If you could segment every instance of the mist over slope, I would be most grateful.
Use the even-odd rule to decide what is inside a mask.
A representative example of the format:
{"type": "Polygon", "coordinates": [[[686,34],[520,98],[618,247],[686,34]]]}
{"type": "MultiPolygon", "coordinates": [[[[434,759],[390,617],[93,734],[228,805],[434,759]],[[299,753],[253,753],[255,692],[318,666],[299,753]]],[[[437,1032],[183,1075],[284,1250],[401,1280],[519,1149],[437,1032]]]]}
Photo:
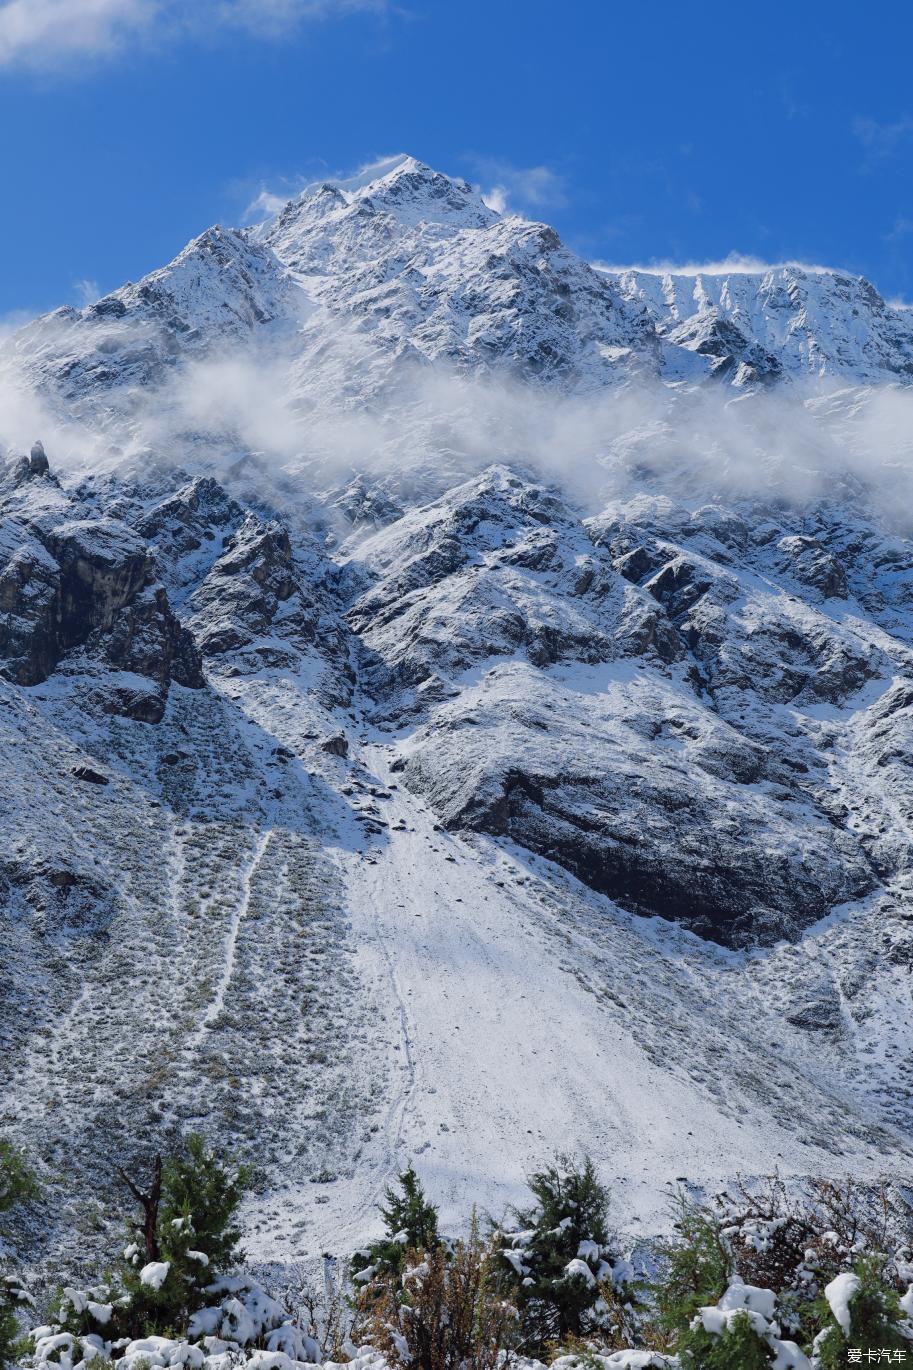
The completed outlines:
{"type": "MultiPolygon", "coordinates": [[[[661,1184],[676,1173],[709,1187],[735,1173],[872,1173],[909,1164],[912,926],[913,545],[909,541],[913,319],[856,277],[793,265],[709,275],[597,269],[568,250],[550,227],[495,213],[471,187],[406,158],[369,184],[313,186],[254,230],[208,229],[167,266],[81,310],[58,309],[1,343],[0,683],[6,774],[0,927],[12,988],[0,1009],[1,1127],[82,1176],[81,1208],[107,1160],[192,1126],[259,1159],[262,1189],[249,1215],[251,1249],[284,1258],[361,1238],[386,1179],[410,1155],[446,1212],[481,1194],[495,1207],[519,1195],[525,1171],[556,1147],[588,1150],[614,1184],[624,1222],[650,1230],[661,1221],[661,1184]]],[[[64,1223],[31,1237],[36,1256],[70,1242],[64,1223]]]]}

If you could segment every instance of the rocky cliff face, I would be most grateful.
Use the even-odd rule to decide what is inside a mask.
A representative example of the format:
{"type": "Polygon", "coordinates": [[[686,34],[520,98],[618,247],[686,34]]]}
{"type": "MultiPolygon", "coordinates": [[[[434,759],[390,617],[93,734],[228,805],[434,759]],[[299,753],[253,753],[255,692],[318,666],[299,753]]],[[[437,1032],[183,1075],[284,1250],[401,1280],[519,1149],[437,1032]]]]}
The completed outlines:
{"type": "Polygon", "coordinates": [[[172,613],[164,587],[157,583],[152,559],[144,542],[119,519],[80,516],[89,512],[77,497],[66,496],[45,463],[36,470],[34,460],[12,462],[1,495],[3,562],[0,572],[0,652],[3,674],[17,685],[32,686],[45,680],[59,667],[74,669],[78,663],[92,663],[113,674],[109,687],[102,678],[100,685],[107,709],[150,722],[161,720],[171,680],[193,689],[203,687],[200,656],[193,638],[172,613]]]}

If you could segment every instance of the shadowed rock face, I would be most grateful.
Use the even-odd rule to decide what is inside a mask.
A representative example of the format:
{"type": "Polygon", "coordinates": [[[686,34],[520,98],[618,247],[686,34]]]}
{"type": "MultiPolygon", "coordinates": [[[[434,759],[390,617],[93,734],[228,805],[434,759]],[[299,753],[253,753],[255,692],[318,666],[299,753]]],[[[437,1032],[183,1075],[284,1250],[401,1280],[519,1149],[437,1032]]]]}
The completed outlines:
{"type": "Polygon", "coordinates": [[[801,842],[788,843],[774,856],[757,841],[760,824],[775,824],[775,814],[755,805],[728,832],[716,828],[712,806],[714,798],[724,799],[726,789],[684,784],[679,774],[658,775],[645,785],[632,775],[530,774],[510,770],[501,780],[502,792],[491,805],[472,808],[453,823],[504,836],[563,865],[586,884],[633,912],[679,921],[699,935],[736,946],[796,937],[804,925],[826,915],[835,904],[862,896],[874,886],[874,878],[856,842],[822,824],[803,830],[801,842]]]}
{"type": "Polygon", "coordinates": [[[59,637],[61,652],[85,641],[94,629],[110,630],[116,614],[133,599],[147,582],[151,570],[145,546],[132,532],[111,520],[72,520],[51,529],[45,537],[45,544],[59,566],[59,637]]]}
{"type": "Polygon", "coordinates": [[[164,587],[155,583],[154,566],[145,543],[120,520],[58,516],[79,512],[53,482],[54,501],[50,513],[37,485],[31,503],[22,478],[40,477],[42,486],[52,481],[45,460],[35,468],[34,452],[28,472],[18,463],[9,482],[15,515],[4,520],[0,537],[0,672],[14,683],[27,686],[40,683],[77,651],[90,661],[143,678],[135,688],[115,684],[107,691],[106,708],[150,723],[161,719],[171,680],[194,689],[204,686],[200,656],[192,637],[172,613],[164,587]]]}
{"type": "Polygon", "coordinates": [[[0,574],[0,653],[3,659],[2,673],[17,684],[32,685],[46,679],[59,658],[60,568],[56,561],[24,524],[11,521],[4,526],[4,562],[0,574]]]}

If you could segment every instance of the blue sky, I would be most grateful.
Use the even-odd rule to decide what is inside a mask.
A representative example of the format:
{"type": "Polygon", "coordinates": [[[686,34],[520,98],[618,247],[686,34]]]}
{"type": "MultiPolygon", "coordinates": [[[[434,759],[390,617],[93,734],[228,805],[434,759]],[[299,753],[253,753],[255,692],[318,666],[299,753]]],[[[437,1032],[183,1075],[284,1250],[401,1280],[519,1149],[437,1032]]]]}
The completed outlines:
{"type": "Polygon", "coordinates": [[[374,159],[405,151],[494,192],[511,208],[554,224],[574,249],[605,262],[707,261],[738,253],[770,261],[796,258],[864,272],[888,296],[913,300],[913,8],[903,0],[769,3],[762,8],[680,0],[621,5],[608,0],[200,0],[0,0],[0,162],[4,199],[0,223],[0,317],[31,314],[117,285],[162,264],[211,222],[238,223],[258,194],[284,194],[321,175],[344,174],[374,159]]]}

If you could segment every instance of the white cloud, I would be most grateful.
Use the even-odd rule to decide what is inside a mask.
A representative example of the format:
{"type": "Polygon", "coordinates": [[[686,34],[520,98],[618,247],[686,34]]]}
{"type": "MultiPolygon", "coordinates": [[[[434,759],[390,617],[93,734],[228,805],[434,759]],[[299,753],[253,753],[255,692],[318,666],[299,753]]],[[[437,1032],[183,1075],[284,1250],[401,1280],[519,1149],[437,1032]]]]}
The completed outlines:
{"type": "Polygon", "coordinates": [[[210,7],[214,17],[220,22],[231,26],[243,28],[259,36],[269,38],[279,37],[305,19],[330,18],[360,11],[383,12],[387,7],[387,0],[217,0],[210,7]]]}
{"type": "Polygon", "coordinates": [[[761,273],[787,266],[797,267],[811,273],[826,273],[834,268],[794,260],[771,262],[752,256],[732,252],[724,259],[697,262],[693,261],[678,262],[655,260],[644,263],[627,263],[617,264],[596,260],[590,263],[597,270],[613,274],[629,271],[635,271],[657,275],[726,275],[740,272],[761,273]]]}
{"type": "Polygon", "coordinates": [[[898,242],[913,235],[913,219],[908,217],[900,216],[895,221],[890,231],[885,235],[885,240],[889,242],[898,242]]]}
{"type": "Polygon", "coordinates": [[[257,38],[274,40],[307,20],[329,19],[360,11],[383,13],[389,0],[158,0],[0,0],[0,66],[59,70],[85,60],[109,59],[138,42],[169,43],[190,36],[203,39],[220,30],[242,29],[257,38]]]}
{"type": "Polygon", "coordinates": [[[545,164],[529,167],[517,167],[502,159],[488,158],[473,158],[472,163],[482,184],[482,192],[485,202],[499,213],[507,212],[515,206],[522,209],[559,208],[568,203],[564,176],[545,164]]]}
{"type": "Polygon", "coordinates": [[[19,308],[11,310],[5,313],[0,313],[0,341],[32,321],[35,317],[38,311],[19,308]]]}
{"type": "Polygon", "coordinates": [[[0,8],[0,65],[20,64],[38,67],[54,66],[63,61],[87,55],[108,56],[125,42],[142,34],[161,13],[157,0],[7,0],[0,8]]]}
{"type": "Polygon", "coordinates": [[[241,217],[241,222],[245,224],[257,223],[276,214],[283,206],[295,191],[282,195],[268,189],[263,188],[246,207],[241,217]]]}
{"type": "Polygon", "coordinates": [[[507,213],[507,198],[505,188],[496,185],[490,189],[483,192],[483,199],[486,205],[500,214],[507,213]]]}

